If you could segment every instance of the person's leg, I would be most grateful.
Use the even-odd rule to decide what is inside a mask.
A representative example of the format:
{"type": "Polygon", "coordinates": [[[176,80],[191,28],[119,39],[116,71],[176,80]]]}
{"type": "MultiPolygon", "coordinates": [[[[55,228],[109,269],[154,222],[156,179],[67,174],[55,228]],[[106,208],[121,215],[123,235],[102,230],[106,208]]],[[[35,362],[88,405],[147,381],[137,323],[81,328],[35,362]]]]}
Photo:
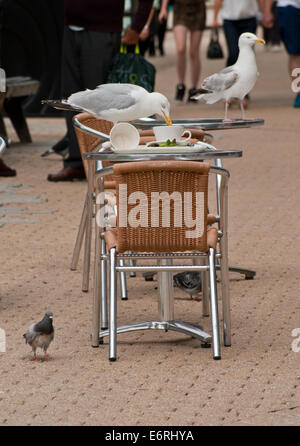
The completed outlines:
{"type": "Polygon", "coordinates": [[[228,55],[227,59],[226,66],[230,66],[234,64],[237,60],[239,51],[238,47],[239,31],[237,27],[237,21],[229,20],[224,20],[224,32],[228,51],[228,55]]]}
{"type": "MultiPolygon", "coordinates": [[[[120,43],[120,37],[119,33],[104,33],[89,31],[81,31],[77,36],[79,41],[78,46],[80,49],[78,56],[80,71],[80,79],[81,87],[76,90],[85,90],[86,88],[93,89],[99,85],[105,83],[112,61],[113,57],[119,49],[120,43]]],[[[81,155],[73,125],[72,118],[77,113],[72,113],[68,112],[67,119],[69,142],[69,156],[64,162],[64,166],[79,169],[83,169],[81,155]]]]}
{"type": "Polygon", "coordinates": [[[176,66],[177,70],[178,80],[180,84],[184,84],[185,79],[186,67],[186,45],[187,33],[187,29],[185,26],[181,25],[176,25],[174,28],[174,34],[176,46],[176,66]]]}
{"type": "Polygon", "coordinates": [[[202,31],[196,30],[198,31],[190,31],[190,44],[189,53],[190,67],[191,87],[189,90],[188,102],[193,103],[197,103],[198,101],[192,97],[196,94],[196,90],[199,81],[201,70],[200,50],[200,46],[202,35],[202,31]]]}
{"type": "Polygon", "coordinates": [[[185,26],[181,25],[175,25],[174,28],[174,34],[176,46],[176,67],[178,78],[178,82],[176,90],[176,94],[175,101],[182,101],[185,93],[185,86],[186,62],[186,48],[187,30],[185,26]]]}
{"type": "MultiPolygon", "coordinates": [[[[78,39],[78,34],[82,31],[72,31],[66,26],[64,30],[62,53],[61,86],[61,97],[66,98],[76,91],[83,89],[80,73],[78,39]]],[[[83,168],[79,149],[76,138],[74,138],[74,131],[72,121],[72,117],[77,113],[65,112],[67,131],[65,138],[68,142],[68,158],[64,162],[64,169],[56,174],[52,174],[48,175],[48,181],[64,181],[71,180],[74,178],[83,178],[84,176],[83,168]],[[72,147],[74,150],[74,144],[79,152],[79,157],[72,158],[72,147]],[[69,168],[66,172],[65,168],[69,168]]]]}
{"type": "Polygon", "coordinates": [[[200,31],[192,31],[190,34],[190,43],[189,54],[190,60],[191,82],[191,87],[195,89],[197,88],[201,70],[200,51],[200,45],[202,36],[202,32],[200,31]]]}
{"type": "MultiPolygon", "coordinates": [[[[288,65],[289,75],[292,76],[294,69],[300,67],[300,41],[299,37],[300,19],[300,9],[290,6],[285,7],[279,7],[277,8],[279,24],[282,39],[289,55],[288,65]]],[[[300,94],[298,91],[294,104],[295,107],[300,107],[300,94]]]]}

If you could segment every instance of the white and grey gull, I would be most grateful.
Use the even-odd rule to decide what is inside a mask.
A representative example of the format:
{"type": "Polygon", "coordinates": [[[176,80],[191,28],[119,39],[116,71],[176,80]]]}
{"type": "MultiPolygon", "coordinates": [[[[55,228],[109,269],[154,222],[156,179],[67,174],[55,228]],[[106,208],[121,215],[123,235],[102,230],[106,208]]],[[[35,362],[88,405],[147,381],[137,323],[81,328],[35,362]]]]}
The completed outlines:
{"type": "Polygon", "coordinates": [[[239,39],[239,55],[235,64],[227,67],[219,72],[207,77],[203,82],[200,88],[194,96],[195,99],[203,98],[208,104],[212,104],[222,99],[225,100],[225,112],[224,121],[228,120],[227,116],[229,99],[232,98],[238,98],[240,101],[240,105],[242,113],[242,119],[245,119],[245,112],[243,102],[244,98],[253,88],[259,75],[257,67],[254,49],[255,43],[266,43],[254,34],[248,32],[242,34],[239,39]]]}
{"type": "Polygon", "coordinates": [[[92,90],[88,89],[74,93],[66,99],[56,100],[49,100],[41,101],[56,108],[81,112],[87,112],[96,117],[102,119],[115,123],[125,121],[130,121],[147,117],[157,114],[164,118],[167,125],[172,125],[170,114],[170,104],[167,98],[162,94],[158,92],[149,93],[146,89],[138,85],[121,83],[109,83],[100,85],[92,90]]]}

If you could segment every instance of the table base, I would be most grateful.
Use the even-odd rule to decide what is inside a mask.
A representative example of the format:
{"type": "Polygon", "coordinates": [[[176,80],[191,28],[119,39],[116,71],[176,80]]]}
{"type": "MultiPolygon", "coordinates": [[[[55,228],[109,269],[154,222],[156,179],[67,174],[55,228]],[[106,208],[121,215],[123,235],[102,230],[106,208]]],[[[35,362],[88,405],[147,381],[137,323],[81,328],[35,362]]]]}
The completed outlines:
{"type": "MultiPolygon", "coordinates": [[[[171,321],[146,321],[128,325],[120,326],[117,329],[117,334],[133,331],[155,329],[167,331],[170,330],[179,332],[193,337],[198,339],[202,342],[209,345],[212,341],[212,336],[204,331],[201,326],[200,326],[177,320],[171,321]]],[[[100,343],[102,338],[109,335],[109,329],[105,329],[100,331],[99,336],[100,343]]]]}

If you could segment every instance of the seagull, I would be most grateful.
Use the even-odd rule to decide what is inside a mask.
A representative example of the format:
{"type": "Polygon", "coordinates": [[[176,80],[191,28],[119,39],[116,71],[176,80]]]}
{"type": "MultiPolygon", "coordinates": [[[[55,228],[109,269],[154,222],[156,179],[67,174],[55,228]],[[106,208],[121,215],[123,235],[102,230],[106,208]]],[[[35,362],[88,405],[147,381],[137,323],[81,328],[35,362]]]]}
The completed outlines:
{"type": "Polygon", "coordinates": [[[44,351],[44,359],[49,358],[49,355],[47,354],[47,350],[54,337],[54,328],[52,324],[53,315],[52,311],[46,311],[44,318],[40,322],[30,325],[26,332],[23,336],[27,345],[27,342],[31,346],[34,355],[32,360],[37,360],[36,351],[38,347],[42,348],[44,351]]]}
{"type": "Polygon", "coordinates": [[[257,67],[254,49],[255,42],[265,44],[264,40],[259,38],[253,33],[246,32],[241,35],[238,42],[239,48],[239,55],[235,64],[227,67],[219,72],[207,77],[203,82],[200,88],[193,97],[196,99],[203,98],[208,104],[212,104],[222,99],[225,99],[225,112],[224,121],[228,121],[227,117],[228,107],[228,100],[233,97],[239,98],[242,115],[242,119],[245,119],[245,112],[243,102],[245,96],[251,91],[255,84],[259,75],[257,67]]]}
{"type": "Polygon", "coordinates": [[[130,121],[146,117],[157,114],[164,118],[167,125],[172,125],[172,121],[170,115],[170,105],[168,99],[160,93],[156,92],[149,93],[146,89],[138,85],[122,83],[109,83],[100,85],[92,90],[88,89],[74,93],[65,100],[45,100],[41,102],[52,106],[56,108],[81,112],[85,111],[98,118],[113,122],[114,124],[121,121],[130,121]]]}
{"type": "Polygon", "coordinates": [[[191,299],[193,299],[193,295],[198,296],[202,289],[201,272],[189,271],[185,272],[182,272],[177,274],[173,276],[173,280],[174,286],[179,288],[181,289],[190,295],[191,299]]]}

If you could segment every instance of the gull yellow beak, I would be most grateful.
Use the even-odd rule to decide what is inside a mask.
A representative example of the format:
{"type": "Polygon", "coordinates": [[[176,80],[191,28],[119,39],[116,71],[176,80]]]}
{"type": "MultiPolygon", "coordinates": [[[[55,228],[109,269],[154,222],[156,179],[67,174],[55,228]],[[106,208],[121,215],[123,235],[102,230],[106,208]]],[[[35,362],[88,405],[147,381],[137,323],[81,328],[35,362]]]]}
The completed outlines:
{"type": "Polygon", "coordinates": [[[163,112],[163,116],[165,120],[167,126],[172,126],[172,120],[170,116],[168,116],[164,113],[163,112]]]}
{"type": "Polygon", "coordinates": [[[266,43],[264,39],[258,39],[254,41],[258,43],[265,44],[266,43]]]}

